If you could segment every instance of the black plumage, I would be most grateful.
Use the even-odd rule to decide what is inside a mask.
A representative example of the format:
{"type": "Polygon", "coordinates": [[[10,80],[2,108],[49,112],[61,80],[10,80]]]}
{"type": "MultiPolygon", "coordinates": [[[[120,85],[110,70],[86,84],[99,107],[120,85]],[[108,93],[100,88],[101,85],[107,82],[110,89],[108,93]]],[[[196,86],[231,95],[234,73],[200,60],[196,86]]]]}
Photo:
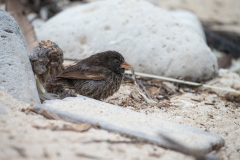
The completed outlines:
{"type": "Polygon", "coordinates": [[[125,68],[130,68],[131,66],[125,61],[123,56],[119,53],[115,51],[108,51],[95,54],[78,62],[74,65],[69,67],[61,73],[56,76],[60,80],[64,80],[68,88],[74,89],[78,94],[82,95],[96,99],[104,99],[110,96],[114,93],[119,90],[122,79],[124,74],[125,68]]]}

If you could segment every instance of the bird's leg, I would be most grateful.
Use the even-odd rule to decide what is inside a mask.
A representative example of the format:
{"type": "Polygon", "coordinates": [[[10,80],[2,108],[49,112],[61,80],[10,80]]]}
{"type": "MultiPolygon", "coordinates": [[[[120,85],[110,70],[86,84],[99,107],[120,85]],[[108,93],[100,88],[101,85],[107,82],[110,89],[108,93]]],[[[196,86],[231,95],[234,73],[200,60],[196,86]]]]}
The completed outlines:
{"type": "Polygon", "coordinates": [[[59,84],[52,84],[52,80],[53,82],[55,80],[57,75],[64,70],[63,65],[63,52],[61,48],[55,43],[48,40],[49,41],[41,41],[38,48],[36,48],[30,52],[30,56],[29,56],[31,63],[36,79],[37,85],[41,100],[50,99],[56,98],[55,94],[62,98],[68,96],[72,96],[74,95],[74,91],[69,91],[65,89],[63,85],[59,84]],[[48,94],[50,93],[55,93],[53,94],[48,94]]]}

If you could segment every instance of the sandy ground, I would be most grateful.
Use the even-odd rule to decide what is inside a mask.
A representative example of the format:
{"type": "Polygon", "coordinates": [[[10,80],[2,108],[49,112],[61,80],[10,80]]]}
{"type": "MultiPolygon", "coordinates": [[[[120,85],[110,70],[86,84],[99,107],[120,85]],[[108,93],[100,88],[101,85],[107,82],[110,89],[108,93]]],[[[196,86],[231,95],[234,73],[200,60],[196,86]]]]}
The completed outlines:
{"type": "MultiPolygon", "coordinates": [[[[236,104],[226,101],[219,97],[215,94],[207,93],[208,92],[200,94],[196,93],[185,93],[181,95],[170,98],[170,100],[167,100],[166,104],[159,104],[159,106],[141,106],[137,109],[133,107],[129,107],[140,112],[144,112],[147,114],[160,114],[164,119],[181,124],[186,124],[194,127],[199,128],[205,131],[218,134],[222,136],[225,140],[226,145],[216,154],[223,159],[239,159],[240,157],[240,122],[239,118],[240,114],[240,108],[236,108],[236,104]],[[164,105],[167,106],[169,107],[164,107],[164,105]]],[[[129,86],[124,86],[127,88],[129,86]]]]}
{"type": "MultiPolygon", "coordinates": [[[[22,111],[21,108],[26,108],[31,105],[17,101],[5,93],[1,92],[0,100],[4,105],[8,106],[8,115],[0,115],[0,159],[4,160],[15,159],[64,159],[68,158],[75,159],[165,159],[193,159],[193,158],[182,154],[159,147],[155,145],[140,142],[134,139],[128,138],[117,133],[113,133],[83,124],[78,125],[58,120],[49,120],[40,115],[27,111],[22,111]]],[[[128,81],[123,84],[118,92],[106,100],[107,102],[119,105],[139,112],[143,112],[147,114],[161,114],[163,119],[181,124],[186,124],[203,130],[209,132],[221,135],[225,140],[226,145],[218,151],[213,152],[220,158],[224,160],[231,159],[231,160],[240,159],[240,122],[239,118],[240,114],[240,108],[238,103],[229,101],[221,97],[214,93],[187,86],[178,86],[177,84],[162,82],[155,80],[143,80],[144,83],[152,97],[158,103],[154,105],[147,104],[141,96],[136,92],[136,87],[128,81]]]]}
{"type": "Polygon", "coordinates": [[[8,111],[8,115],[0,115],[0,160],[23,159],[159,159],[160,156],[163,159],[193,159],[185,155],[164,149],[154,145],[142,143],[122,136],[117,133],[111,133],[103,130],[92,128],[84,132],[80,132],[81,128],[86,129],[86,127],[79,126],[78,130],[72,129],[66,130],[71,127],[73,124],[57,120],[50,120],[31,112],[26,113],[21,111],[21,108],[25,108],[31,105],[15,100],[1,91],[1,101],[10,108],[8,111]]]}
{"type": "MultiPolygon", "coordinates": [[[[148,80],[145,84],[153,99],[159,103],[155,105],[148,105],[144,100],[137,96],[135,86],[126,85],[121,87],[119,92],[107,99],[107,102],[122,106],[126,106],[131,109],[140,112],[144,112],[147,114],[160,114],[164,119],[181,124],[186,124],[203,130],[209,132],[221,135],[225,140],[225,146],[218,151],[217,154],[221,159],[240,159],[240,122],[239,118],[240,114],[240,108],[239,101],[229,100],[222,96],[224,92],[219,91],[215,92],[188,87],[184,86],[180,86],[167,82],[160,83],[155,80],[148,80]],[[131,91],[130,95],[126,94],[126,90],[131,91]],[[162,95],[166,97],[158,100],[162,95]]],[[[239,89],[240,80],[238,75],[233,73],[226,72],[219,75],[219,77],[214,79],[216,85],[224,87],[236,86],[232,88],[239,89]]]]}

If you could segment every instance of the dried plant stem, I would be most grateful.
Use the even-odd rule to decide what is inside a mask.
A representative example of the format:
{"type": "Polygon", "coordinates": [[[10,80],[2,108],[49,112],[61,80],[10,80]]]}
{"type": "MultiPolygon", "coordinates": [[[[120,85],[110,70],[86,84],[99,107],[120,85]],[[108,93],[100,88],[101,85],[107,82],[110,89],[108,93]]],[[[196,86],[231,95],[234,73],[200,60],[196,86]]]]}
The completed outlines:
{"type": "MultiPolygon", "coordinates": [[[[182,80],[180,80],[172,78],[161,76],[154,75],[150,74],[141,73],[139,72],[135,72],[134,74],[142,77],[146,77],[151,78],[158,79],[166,81],[174,82],[184,84],[195,86],[200,86],[204,88],[214,89],[218,90],[225,91],[237,94],[240,94],[240,91],[230,88],[222,87],[208,85],[199,83],[193,82],[182,80]]],[[[126,74],[132,74],[131,71],[125,71],[126,74]]]]}

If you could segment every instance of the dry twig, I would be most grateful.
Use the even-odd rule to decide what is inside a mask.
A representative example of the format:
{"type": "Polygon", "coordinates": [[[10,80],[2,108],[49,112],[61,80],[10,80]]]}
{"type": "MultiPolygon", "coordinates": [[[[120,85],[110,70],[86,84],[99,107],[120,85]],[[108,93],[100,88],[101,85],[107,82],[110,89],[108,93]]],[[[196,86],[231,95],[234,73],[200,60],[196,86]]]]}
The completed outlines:
{"type": "Polygon", "coordinates": [[[142,83],[138,81],[135,75],[134,69],[131,67],[132,79],[133,77],[134,83],[137,87],[137,89],[140,95],[144,98],[147,103],[158,103],[156,102],[153,100],[152,100],[150,96],[146,90],[146,88],[141,84],[142,83]]]}

